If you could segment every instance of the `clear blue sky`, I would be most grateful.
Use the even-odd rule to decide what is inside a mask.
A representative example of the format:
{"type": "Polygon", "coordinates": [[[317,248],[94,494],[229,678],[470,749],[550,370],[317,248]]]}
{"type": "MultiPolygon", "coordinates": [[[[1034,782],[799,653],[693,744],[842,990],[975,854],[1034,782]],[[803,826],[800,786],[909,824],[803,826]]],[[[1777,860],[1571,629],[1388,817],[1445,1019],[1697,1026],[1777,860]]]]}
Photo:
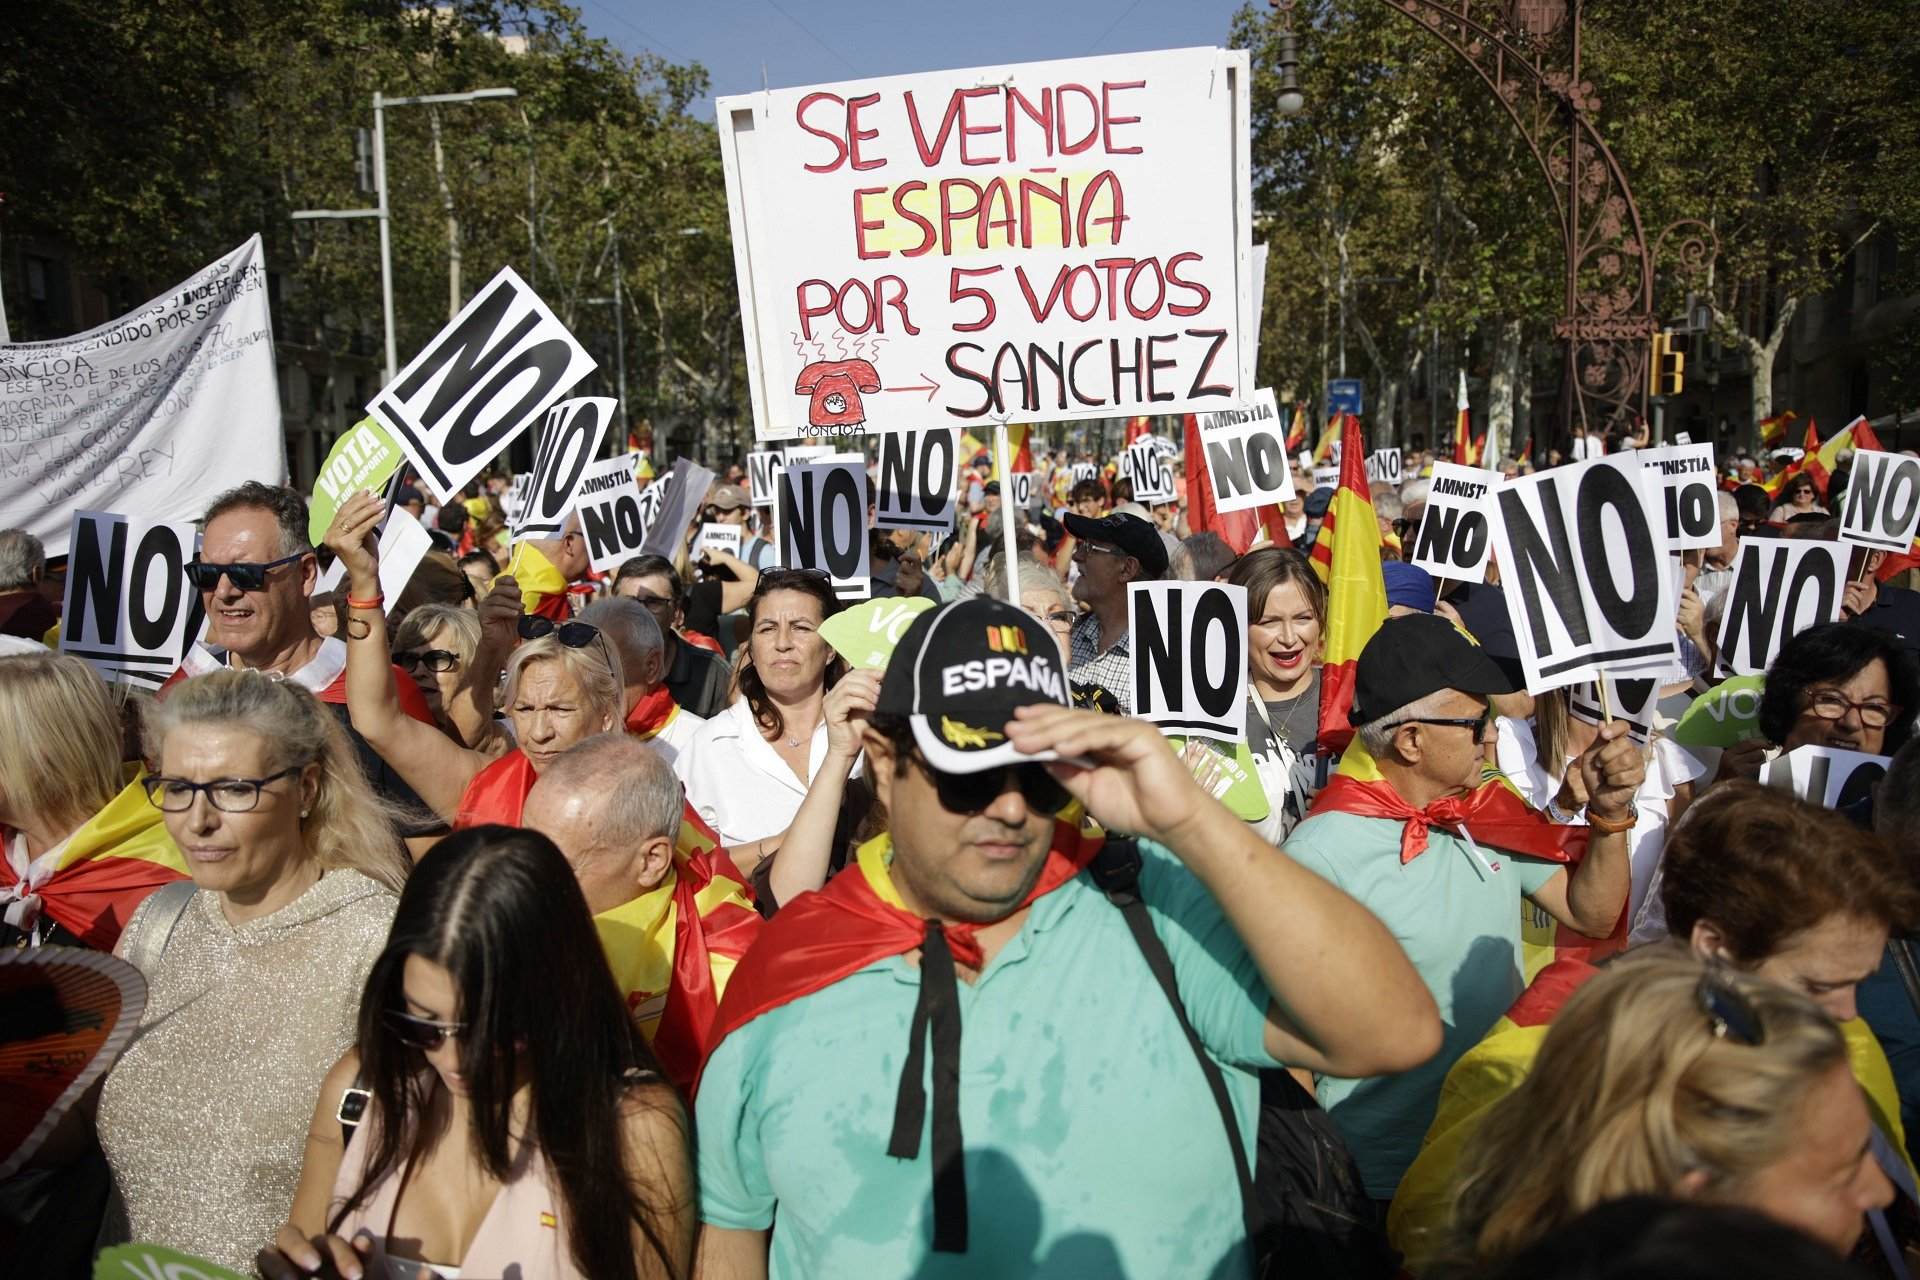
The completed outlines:
{"type": "MultiPolygon", "coordinates": [[[[870,76],[1133,51],[1226,44],[1231,18],[1243,0],[964,0],[960,4],[921,0],[686,0],[676,4],[652,0],[575,0],[590,32],[632,52],[650,49],[676,62],[698,62],[708,69],[716,96],[760,90],[763,64],[767,86],[781,88],[870,76]]],[[[711,119],[711,100],[696,105],[697,114],[711,119]]]]}

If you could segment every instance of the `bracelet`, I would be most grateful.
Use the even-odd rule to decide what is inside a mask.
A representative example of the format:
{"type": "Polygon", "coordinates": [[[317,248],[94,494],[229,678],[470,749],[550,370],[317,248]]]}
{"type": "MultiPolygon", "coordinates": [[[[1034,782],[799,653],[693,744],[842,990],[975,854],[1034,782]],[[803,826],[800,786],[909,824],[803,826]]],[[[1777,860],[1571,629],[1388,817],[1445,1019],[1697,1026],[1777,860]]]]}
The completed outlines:
{"type": "Polygon", "coordinates": [[[1605,835],[1616,835],[1630,831],[1636,826],[1639,817],[1636,805],[1629,805],[1627,812],[1619,819],[1607,819],[1592,812],[1589,807],[1586,815],[1589,828],[1605,835]]]}
{"type": "Polygon", "coordinates": [[[348,607],[354,609],[373,610],[382,608],[384,603],[384,593],[377,593],[370,599],[356,599],[349,594],[346,600],[348,607]]]}

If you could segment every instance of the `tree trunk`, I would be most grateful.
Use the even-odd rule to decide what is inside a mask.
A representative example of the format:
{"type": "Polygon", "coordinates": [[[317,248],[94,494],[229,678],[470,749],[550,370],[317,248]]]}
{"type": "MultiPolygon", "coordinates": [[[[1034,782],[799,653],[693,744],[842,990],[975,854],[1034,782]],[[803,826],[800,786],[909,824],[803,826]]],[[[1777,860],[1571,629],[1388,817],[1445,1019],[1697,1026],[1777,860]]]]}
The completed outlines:
{"type": "Polygon", "coordinates": [[[430,106],[429,114],[435,172],[447,228],[449,287],[448,318],[450,322],[458,313],[462,304],[462,255],[460,241],[460,227],[447,174],[442,138],[440,111],[437,106],[430,106]]]}
{"type": "Polygon", "coordinates": [[[1522,322],[1513,318],[1501,325],[1495,337],[1487,412],[1488,428],[1482,464],[1496,466],[1506,455],[1513,433],[1515,413],[1515,390],[1518,379],[1522,341],[1522,322]]]}
{"type": "Polygon", "coordinates": [[[1530,343],[1523,343],[1518,356],[1518,372],[1514,394],[1514,418],[1512,426],[1512,442],[1524,443],[1530,451],[1533,443],[1533,410],[1532,406],[1534,345],[1530,343]]]}
{"type": "Polygon", "coordinates": [[[1767,340],[1763,343],[1730,325],[1737,341],[1747,354],[1751,370],[1750,393],[1750,421],[1748,425],[1748,441],[1757,448],[1758,424],[1773,413],[1773,376],[1775,363],[1801,299],[1797,295],[1788,297],[1783,303],[1767,340]]]}

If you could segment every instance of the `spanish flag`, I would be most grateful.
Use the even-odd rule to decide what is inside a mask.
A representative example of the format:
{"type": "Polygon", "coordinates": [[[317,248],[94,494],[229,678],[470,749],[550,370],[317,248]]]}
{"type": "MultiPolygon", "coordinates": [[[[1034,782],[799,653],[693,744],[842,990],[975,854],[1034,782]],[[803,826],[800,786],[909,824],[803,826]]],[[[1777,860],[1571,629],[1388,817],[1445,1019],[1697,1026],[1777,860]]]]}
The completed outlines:
{"type": "Polygon", "coordinates": [[[1471,438],[1470,412],[1465,370],[1461,369],[1459,373],[1456,420],[1453,445],[1453,462],[1458,465],[1474,465],[1477,460],[1477,451],[1471,438]]]}
{"type": "Polygon", "coordinates": [[[1313,454],[1313,462],[1317,464],[1325,463],[1331,455],[1334,439],[1341,438],[1348,422],[1353,422],[1357,428],[1358,420],[1352,414],[1341,414],[1330,420],[1322,434],[1313,454]]]}
{"type": "Polygon", "coordinates": [[[1147,416],[1142,415],[1129,418],[1126,422],[1124,444],[1131,445],[1139,439],[1152,433],[1151,418],[1147,416]]]}
{"type": "Polygon", "coordinates": [[[1308,433],[1307,410],[1306,402],[1300,401],[1295,404],[1293,416],[1286,440],[1285,447],[1290,465],[1300,450],[1305,447],[1308,433]]]}
{"type": "MultiPolygon", "coordinates": [[[[135,909],[153,890],[188,875],[186,863],[165,828],[160,811],[147,799],[142,783],[144,772],[136,770],[127,786],[66,840],[50,875],[36,884],[29,883],[27,897],[39,899],[39,911],[95,949],[110,952],[135,909]]],[[[0,890],[16,885],[21,878],[6,858],[0,858],[0,890]]]]}
{"type": "Polygon", "coordinates": [[[1764,478],[1757,483],[1776,501],[1789,482],[1807,468],[1808,461],[1818,452],[1820,445],[1817,429],[1817,420],[1810,417],[1802,447],[1803,453],[1802,458],[1790,464],[1776,475],[1764,478]]]}
{"type": "Polygon", "coordinates": [[[988,448],[983,443],[969,431],[963,430],[960,439],[960,456],[964,462],[969,462],[988,448]]]}
{"type": "MultiPolygon", "coordinates": [[[[1008,448],[1011,456],[1011,470],[1015,473],[1031,473],[1034,469],[1030,438],[1032,429],[1032,424],[1008,424],[1008,448]]],[[[992,470],[989,475],[989,481],[1004,481],[1005,477],[1000,474],[1000,461],[996,451],[990,450],[989,455],[992,462],[992,470]]]]}
{"type": "Polygon", "coordinates": [[[1810,445],[1801,467],[1811,475],[1823,500],[1827,495],[1831,474],[1839,464],[1839,455],[1845,451],[1865,449],[1879,450],[1883,447],[1862,415],[1816,449],[1810,445]]]}
{"type": "Polygon", "coordinates": [[[1764,419],[1758,424],[1760,444],[1763,449],[1770,450],[1779,447],[1791,425],[1797,417],[1797,413],[1791,410],[1764,419]]]}
{"type": "Polygon", "coordinates": [[[1312,566],[1328,589],[1327,624],[1324,632],[1319,741],[1336,752],[1346,746],[1353,732],[1349,719],[1357,661],[1362,649],[1387,616],[1386,592],[1381,564],[1381,539],[1366,472],[1366,449],[1358,418],[1344,414],[1340,482],[1327,509],[1310,555],[1312,566]]]}

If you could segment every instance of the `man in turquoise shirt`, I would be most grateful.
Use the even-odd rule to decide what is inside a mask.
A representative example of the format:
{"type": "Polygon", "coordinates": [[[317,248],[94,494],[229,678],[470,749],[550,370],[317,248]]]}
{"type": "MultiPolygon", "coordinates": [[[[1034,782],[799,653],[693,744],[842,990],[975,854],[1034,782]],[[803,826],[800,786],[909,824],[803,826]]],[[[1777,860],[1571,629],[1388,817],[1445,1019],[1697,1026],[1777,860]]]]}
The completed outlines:
{"type": "MultiPolygon", "coordinates": [[[[1445,1034],[1442,1050],[1423,1065],[1397,1074],[1320,1072],[1317,1095],[1348,1141],[1371,1197],[1390,1200],[1431,1123],[1442,1083],[1451,1064],[1482,1038],[1524,988],[1521,943],[1523,897],[1560,923],[1591,938],[1608,936],[1619,921],[1626,901],[1629,871],[1625,832],[1634,826],[1633,796],[1643,777],[1643,764],[1621,721],[1603,726],[1592,747],[1568,768],[1577,791],[1585,796],[1589,835],[1584,858],[1574,867],[1496,846],[1486,835],[1492,825],[1507,833],[1528,823],[1483,824],[1464,801],[1479,789],[1493,717],[1486,697],[1511,691],[1511,685],[1483,651],[1447,620],[1417,613],[1386,621],[1360,654],[1351,715],[1359,748],[1284,845],[1288,856],[1359,899],[1393,932],[1437,1002],[1445,1034]],[[1369,756],[1378,776],[1357,780],[1369,756]]],[[[1519,798],[1498,792],[1492,796],[1527,820],[1519,798]]]]}
{"type": "Polygon", "coordinates": [[[838,879],[784,907],[733,976],[697,1094],[702,1277],[936,1276],[1244,1276],[1251,1274],[1229,1141],[1198,1065],[1122,916],[1081,869],[1097,843],[1054,815],[1076,798],[1107,827],[1141,835],[1140,889],[1195,1030],[1226,1077],[1242,1141],[1252,1148],[1260,1068],[1285,1063],[1357,1075],[1405,1070],[1432,1054],[1441,1036],[1431,1000],[1385,929],[1346,895],[1278,855],[1201,789],[1150,724],[1070,709],[1058,646],[1040,621],[996,599],[978,597],[921,613],[895,651],[864,738],[869,770],[893,823],[838,879]]]}

